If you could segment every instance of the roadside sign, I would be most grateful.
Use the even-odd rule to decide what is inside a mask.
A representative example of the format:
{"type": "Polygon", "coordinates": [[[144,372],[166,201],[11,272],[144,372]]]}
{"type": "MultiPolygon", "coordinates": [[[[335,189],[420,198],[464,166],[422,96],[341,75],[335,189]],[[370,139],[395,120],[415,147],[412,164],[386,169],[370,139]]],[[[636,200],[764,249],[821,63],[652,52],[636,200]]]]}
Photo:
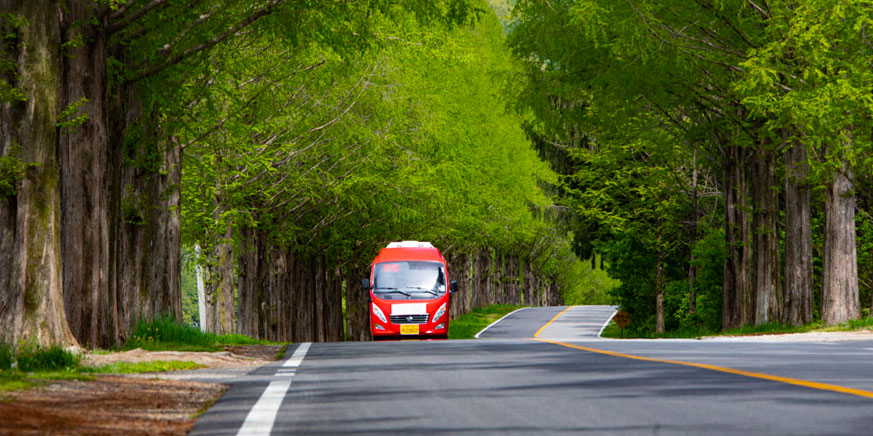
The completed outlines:
{"type": "Polygon", "coordinates": [[[622,330],[626,328],[629,324],[631,320],[629,313],[622,309],[614,315],[613,320],[618,326],[622,330]]]}

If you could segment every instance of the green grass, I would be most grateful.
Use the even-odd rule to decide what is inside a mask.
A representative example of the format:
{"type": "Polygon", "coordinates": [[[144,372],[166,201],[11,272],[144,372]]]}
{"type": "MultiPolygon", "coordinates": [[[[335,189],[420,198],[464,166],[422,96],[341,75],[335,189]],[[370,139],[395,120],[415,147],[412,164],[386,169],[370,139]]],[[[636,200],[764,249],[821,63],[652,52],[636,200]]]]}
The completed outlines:
{"type": "Polygon", "coordinates": [[[472,339],[481,330],[507,314],[524,306],[504,305],[493,305],[478,309],[466,314],[451,320],[449,326],[449,339],[472,339]]]}
{"type": "Polygon", "coordinates": [[[119,362],[96,367],[81,367],[82,372],[104,374],[124,374],[139,373],[162,372],[203,368],[207,366],[190,361],[152,361],[150,362],[138,362],[134,363],[126,362],[119,362]]]}
{"type": "Polygon", "coordinates": [[[79,355],[58,347],[28,347],[15,351],[7,345],[0,344],[0,392],[24,390],[51,380],[72,380],[87,381],[94,380],[94,374],[123,374],[153,372],[161,372],[201,368],[206,366],[188,361],[161,361],[130,363],[122,362],[96,367],[80,366],[81,359],[79,355]]]}
{"type": "Polygon", "coordinates": [[[14,377],[10,376],[0,375],[0,392],[7,392],[24,390],[28,389],[34,385],[35,383],[22,377],[14,377]]]}
{"type": "Polygon", "coordinates": [[[178,323],[174,317],[160,317],[153,320],[143,320],[138,323],[133,335],[123,349],[132,349],[139,348],[149,351],[203,351],[207,352],[222,351],[224,346],[249,345],[268,345],[277,343],[261,340],[257,340],[247,336],[238,334],[218,335],[203,332],[190,325],[178,323]]]}
{"type": "Polygon", "coordinates": [[[0,343],[0,391],[13,391],[27,389],[48,380],[92,380],[93,376],[81,372],[79,366],[80,356],[60,347],[26,347],[16,351],[7,345],[0,343]]]}
{"type": "Polygon", "coordinates": [[[12,347],[4,343],[0,343],[0,374],[2,374],[2,371],[11,369],[12,365],[15,361],[15,355],[14,351],[12,347]]]}
{"type": "Polygon", "coordinates": [[[16,391],[30,388],[41,384],[46,381],[59,380],[66,380],[89,381],[94,380],[93,376],[87,373],[81,372],[79,368],[69,368],[64,370],[28,372],[22,372],[15,370],[5,370],[0,373],[0,392],[16,391]]]}
{"type": "MultiPolygon", "coordinates": [[[[661,335],[650,334],[646,335],[634,335],[628,330],[624,330],[624,338],[699,338],[705,336],[749,336],[775,334],[785,334],[814,332],[847,331],[873,329],[873,316],[857,320],[852,320],[847,323],[835,326],[825,327],[819,322],[815,322],[801,326],[784,325],[780,323],[770,323],[754,326],[745,326],[741,328],[731,329],[724,331],[711,331],[703,329],[687,329],[667,332],[661,335]]],[[[621,338],[621,331],[613,321],[604,329],[601,337],[610,338],[621,338]]]]}
{"type": "Polygon", "coordinates": [[[48,347],[49,348],[35,347],[27,347],[18,351],[17,356],[17,369],[22,372],[35,372],[42,371],[47,372],[63,370],[66,368],[75,368],[79,363],[81,357],[58,346],[48,347]]]}

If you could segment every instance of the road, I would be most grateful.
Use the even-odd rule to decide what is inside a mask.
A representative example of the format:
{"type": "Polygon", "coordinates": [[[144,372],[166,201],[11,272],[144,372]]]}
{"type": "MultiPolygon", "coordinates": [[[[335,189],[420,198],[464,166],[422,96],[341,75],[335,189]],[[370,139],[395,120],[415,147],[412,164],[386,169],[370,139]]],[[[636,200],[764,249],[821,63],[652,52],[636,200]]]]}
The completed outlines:
{"type": "Polygon", "coordinates": [[[518,311],[482,333],[478,340],[362,343],[326,343],[290,345],[287,360],[258,368],[250,373],[204,373],[198,378],[232,384],[227,393],[199,419],[191,435],[270,434],[462,434],[769,434],[870,434],[873,421],[873,341],[811,343],[738,342],[699,340],[610,340],[597,337],[601,326],[612,314],[611,307],[579,306],[570,308],[530,308],[518,311]]]}

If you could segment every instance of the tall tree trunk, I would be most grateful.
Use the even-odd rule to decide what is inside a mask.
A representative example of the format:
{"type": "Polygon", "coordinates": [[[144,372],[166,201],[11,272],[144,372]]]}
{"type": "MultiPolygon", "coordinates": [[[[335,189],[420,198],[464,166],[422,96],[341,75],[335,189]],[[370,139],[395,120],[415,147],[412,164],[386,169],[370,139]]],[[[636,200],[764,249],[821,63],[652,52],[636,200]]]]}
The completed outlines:
{"type": "Polygon", "coordinates": [[[314,300],[313,305],[313,309],[314,315],[312,321],[314,325],[313,337],[313,341],[325,342],[325,307],[326,285],[326,271],[323,256],[317,256],[312,266],[314,275],[314,282],[311,286],[314,300]]]}
{"type": "Polygon", "coordinates": [[[208,279],[206,283],[206,315],[203,320],[205,331],[218,334],[236,333],[234,319],[235,310],[234,285],[235,278],[233,248],[231,241],[232,235],[232,230],[228,225],[222,239],[216,245],[213,252],[207,262],[208,279]]]}
{"type": "Polygon", "coordinates": [[[51,2],[10,1],[5,0],[0,9],[26,21],[17,29],[15,38],[4,38],[0,43],[0,56],[11,60],[17,65],[17,75],[4,78],[25,96],[26,101],[0,102],[0,157],[16,156],[27,165],[22,178],[15,182],[15,192],[0,197],[0,280],[0,341],[12,344],[27,343],[70,346],[78,344],[69,328],[64,310],[62,288],[62,241],[60,184],[61,176],[58,158],[57,115],[62,107],[59,98],[61,87],[59,5],[51,2]]]}
{"type": "Polygon", "coordinates": [[[688,298],[689,308],[689,314],[692,315],[695,313],[696,305],[696,293],[695,288],[696,270],[694,250],[698,237],[697,233],[699,214],[698,189],[698,169],[696,163],[696,151],[695,149],[692,160],[693,164],[692,175],[692,207],[690,225],[690,239],[689,243],[690,249],[688,272],[689,294],[688,298]]]}
{"type": "Polygon", "coordinates": [[[64,41],[72,41],[78,37],[88,42],[70,46],[63,58],[62,101],[65,106],[81,104],[80,112],[89,118],[79,126],[61,130],[60,143],[62,220],[63,284],[66,313],[72,331],[79,341],[95,347],[114,345],[118,339],[118,333],[114,329],[117,320],[113,318],[117,314],[110,291],[112,274],[110,242],[112,207],[110,203],[115,175],[111,159],[107,80],[107,65],[108,56],[104,26],[94,26],[89,22],[95,15],[96,4],[91,1],[74,0],[69,2],[62,23],[64,41]]]}
{"type": "MultiPolygon", "coordinates": [[[[783,323],[797,326],[813,322],[813,296],[812,287],[813,279],[811,219],[810,206],[810,194],[807,183],[808,164],[806,144],[801,141],[797,141],[787,147],[784,156],[786,172],[785,183],[785,298],[783,317],[783,323]]],[[[783,132],[783,137],[786,141],[787,132],[783,132]]]]}
{"type": "Polygon", "coordinates": [[[328,265],[332,265],[328,273],[330,281],[329,288],[329,294],[326,301],[328,308],[327,323],[326,340],[335,342],[344,340],[343,323],[342,292],[343,278],[340,267],[334,261],[328,265]]]}
{"type": "MultiPolygon", "coordinates": [[[[205,269],[200,262],[196,262],[195,270],[198,301],[198,322],[201,331],[206,332],[205,324],[203,322],[206,317],[206,294],[205,287],[206,273],[205,269]]],[[[202,254],[202,250],[199,244],[195,244],[195,251],[196,259],[201,259],[202,254]]]]}
{"type": "Polygon", "coordinates": [[[822,297],[822,320],[826,326],[843,323],[860,316],[860,309],[857,267],[855,224],[855,198],[851,180],[852,174],[848,165],[844,160],[841,170],[836,172],[828,186],[825,208],[825,222],[822,297]]]}
{"type": "Polygon", "coordinates": [[[749,323],[751,310],[751,276],[752,248],[748,181],[747,176],[745,152],[740,146],[727,146],[728,154],[725,159],[724,169],[725,227],[727,256],[725,260],[723,291],[723,329],[740,327],[749,323]]]}
{"type": "Polygon", "coordinates": [[[346,265],[343,276],[347,278],[345,294],[346,296],[346,305],[347,333],[350,341],[361,341],[369,339],[370,335],[369,327],[369,308],[370,304],[368,291],[361,288],[360,281],[364,278],[369,278],[370,271],[367,267],[362,268],[355,265],[346,265]]]}
{"type": "Polygon", "coordinates": [[[779,209],[778,196],[774,189],[775,184],[776,156],[772,151],[764,149],[769,144],[765,143],[755,156],[752,189],[755,203],[753,220],[754,240],[753,256],[755,261],[753,276],[753,323],[758,325],[773,321],[780,321],[783,300],[780,276],[780,250],[778,226],[779,209]]]}
{"type": "MultiPolygon", "coordinates": [[[[243,227],[240,229],[239,248],[237,261],[238,267],[238,302],[239,310],[238,329],[239,333],[254,337],[261,338],[260,326],[259,297],[260,289],[258,275],[260,251],[260,245],[257,240],[258,232],[250,227],[243,227]]],[[[201,318],[201,323],[205,322],[201,318]]]]}
{"type": "Polygon", "coordinates": [[[133,90],[119,84],[109,87],[108,60],[110,55],[104,23],[98,22],[98,4],[90,0],[70,0],[64,5],[61,23],[64,41],[70,42],[80,39],[85,43],[71,44],[63,49],[61,98],[63,105],[82,104],[78,111],[89,118],[79,126],[62,130],[59,153],[61,170],[61,218],[63,293],[73,334],[81,341],[95,347],[113,346],[126,339],[140,319],[169,314],[181,322],[179,185],[181,178],[181,149],[174,139],[162,141],[156,131],[157,122],[145,123],[138,141],[124,141],[129,121],[142,118],[138,100],[133,90]]]}
{"type": "Polygon", "coordinates": [[[665,255],[664,256],[664,251],[661,247],[662,237],[660,229],[657,236],[657,251],[656,255],[657,259],[656,266],[655,286],[656,290],[656,328],[655,330],[657,334],[665,334],[664,298],[664,276],[663,271],[665,255]]]}
{"type": "Polygon", "coordinates": [[[113,202],[121,206],[114,206],[116,216],[110,229],[110,248],[114,247],[110,268],[117,276],[110,290],[110,302],[114,297],[118,302],[118,325],[113,327],[101,322],[109,331],[103,336],[108,337],[113,329],[118,339],[123,340],[129,337],[139,320],[153,318],[157,316],[169,316],[181,323],[181,284],[180,207],[181,149],[173,137],[156,151],[160,157],[160,166],[156,168],[140,168],[129,160],[143,159],[144,150],[137,151],[133,158],[129,155],[123,159],[126,163],[121,166],[119,181],[116,189],[112,191],[113,202]],[[124,210],[133,204],[141,221],[132,223],[124,210]]]}

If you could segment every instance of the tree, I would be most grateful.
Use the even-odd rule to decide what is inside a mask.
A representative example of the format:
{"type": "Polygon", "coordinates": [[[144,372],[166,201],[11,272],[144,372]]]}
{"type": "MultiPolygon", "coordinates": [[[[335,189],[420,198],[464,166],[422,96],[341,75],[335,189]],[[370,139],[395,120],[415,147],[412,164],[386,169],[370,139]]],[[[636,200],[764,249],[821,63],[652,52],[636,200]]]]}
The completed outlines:
{"type": "Polygon", "coordinates": [[[30,343],[41,345],[75,345],[76,341],[69,329],[63,308],[60,241],[61,224],[59,179],[61,168],[53,145],[57,139],[58,114],[61,108],[58,96],[60,81],[58,59],[47,50],[60,44],[61,36],[57,28],[46,24],[58,21],[58,9],[50,4],[33,5],[25,1],[3,2],[0,11],[0,115],[0,170],[5,188],[0,197],[0,240],[3,250],[0,254],[0,341],[13,344],[30,343]]]}

